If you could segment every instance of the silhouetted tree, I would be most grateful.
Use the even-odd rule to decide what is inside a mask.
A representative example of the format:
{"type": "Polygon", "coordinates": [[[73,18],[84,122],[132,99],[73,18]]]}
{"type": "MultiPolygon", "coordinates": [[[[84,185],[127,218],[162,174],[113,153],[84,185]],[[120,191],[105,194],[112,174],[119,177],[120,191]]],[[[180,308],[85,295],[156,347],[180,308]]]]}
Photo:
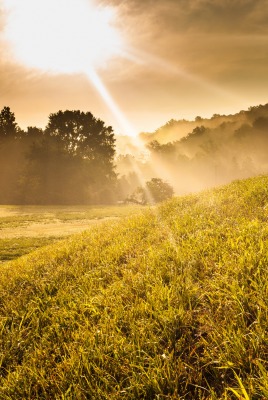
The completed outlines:
{"type": "Polygon", "coordinates": [[[37,128],[29,128],[25,135],[25,140],[30,140],[31,144],[27,154],[27,165],[21,179],[21,197],[23,202],[29,203],[31,198],[37,203],[69,204],[86,203],[111,203],[114,199],[114,187],[116,179],[113,163],[115,140],[111,127],[106,127],[103,121],[95,118],[90,112],[72,111],[68,111],[50,114],[49,121],[44,133],[37,128]]]}
{"type": "Polygon", "coordinates": [[[18,137],[21,131],[16,122],[14,113],[12,113],[9,107],[4,107],[0,113],[0,203],[14,203],[17,191],[17,180],[24,161],[24,155],[22,147],[19,144],[18,137]]]}
{"type": "Polygon", "coordinates": [[[110,126],[106,127],[103,121],[97,119],[89,112],[84,113],[78,110],[74,111],[67,110],[65,111],[60,111],[54,114],[50,114],[48,124],[46,128],[46,133],[52,136],[58,137],[62,143],[65,151],[75,156],[80,156],[89,160],[95,160],[101,158],[102,162],[107,162],[111,165],[115,151],[115,140],[112,127],[110,126]]]}
{"type": "Polygon", "coordinates": [[[15,138],[19,130],[19,129],[15,120],[15,116],[13,112],[12,113],[9,107],[5,107],[1,110],[0,117],[0,137],[1,139],[6,138],[15,138]]]}
{"type": "Polygon", "coordinates": [[[150,181],[146,182],[146,185],[147,189],[151,196],[155,203],[156,202],[160,202],[166,200],[170,198],[174,195],[174,191],[172,186],[168,183],[159,178],[152,178],[150,181]]]}
{"type": "Polygon", "coordinates": [[[144,187],[139,186],[127,200],[128,201],[140,204],[155,203],[161,202],[166,200],[170,198],[174,195],[174,190],[172,186],[168,183],[159,178],[153,178],[149,181],[147,181],[144,187]]]}

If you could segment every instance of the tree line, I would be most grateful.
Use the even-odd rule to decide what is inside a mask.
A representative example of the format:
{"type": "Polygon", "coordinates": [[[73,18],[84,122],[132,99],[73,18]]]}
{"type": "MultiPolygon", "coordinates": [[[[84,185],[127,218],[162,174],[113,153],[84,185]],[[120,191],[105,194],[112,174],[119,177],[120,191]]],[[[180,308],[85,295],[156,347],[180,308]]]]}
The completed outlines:
{"type": "Polygon", "coordinates": [[[198,117],[193,121],[180,120],[178,121],[172,120],[153,133],[143,134],[141,138],[146,142],[149,152],[149,156],[146,161],[141,161],[129,154],[121,157],[117,163],[117,169],[127,174],[126,181],[135,183],[135,178],[132,171],[139,169],[141,175],[146,179],[153,177],[157,172],[157,177],[167,181],[172,185],[177,195],[185,194],[228,183],[236,179],[243,179],[249,177],[268,173],[268,104],[251,107],[234,115],[224,115],[214,114],[210,119],[198,117]]]}
{"type": "Polygon", "coordinates": [[[161,201],[172,196],[175,190],[177,194],[183,194],[255,175],[268,173],[268,104],[249,108],[234,115],[220,116],[215,113],[211,119],[196,117],[195,121],[171,121],[151,135],[141,135],[149,152],[145,158],[128,154],[122,154],[116,157],[116,139],[112,128],[88,112],[65,110],[49,115],[47,126],[43,129],[32,127],[22,130],[16,122],[14,113],[8,107],[4,107],[0,113],[0,204],[110,204],[119,201],[130,201],[142,204],[161,201]],[[184,129],[192,129],[185,135],[184,129]]]}
{"type": "Polygon", "coordinates": [[[94,117],[90,112],[72,111],[60,111],[49,115],[48,123],[45,129],[40,129],[36,127],[29,127],[25,130],[21,129],[16,122],[14,113],[8,107],[4,107],[0,114],[0,204],[104,204],[114,202],[116,198],[117,184],[117,176],[115,172],[114,158],[115,152],[115,139],[112,127],[105,125],[103,121],[94,117]]]}
{"type": "Polygon", "coordinates": [[[144,204],[163,201],[173,195],[173,188],[159,178],[152,178],[142,185],[140,181],[133,171],[133,179],[127,179],[125,175],[121,175],[116,171],[115,152],[116,140],[111,126],[106,126],[102,120],[96,118],[89,112],[82,112],[78,110],[68,110],[50,114],[46,128],[29,127],[25,130],[21,129],[16,122],[14,113],[7,106],[0,111],[0,204],[106,204],[111,204],[117,201],[122,201],[144,204]]]}

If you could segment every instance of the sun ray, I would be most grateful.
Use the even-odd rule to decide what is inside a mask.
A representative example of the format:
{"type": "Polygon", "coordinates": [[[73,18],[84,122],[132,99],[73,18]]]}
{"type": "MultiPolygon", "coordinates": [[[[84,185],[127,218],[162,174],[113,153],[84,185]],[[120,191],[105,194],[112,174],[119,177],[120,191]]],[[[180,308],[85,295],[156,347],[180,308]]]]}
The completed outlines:
{"type": "Polygon", "coordinates": [[[149,67],[155,67],[159,73],[160,70],[164,73],[168,73],[179,76],[184,79],[196,84],[204,89],[209,91],[214,94],[229,99],[233,101],[240,102],[244,100],[243,98],[239,96],[235,93],[231,92],[224,88],[216,84],[211,82],[204,77],[200,77],[186,70],[185,69],[151,53],[129,47],[126,49],[122,50],[121,54],[127,59],[138,64],[143,65],[149,67]]]}
{"type": "Polygon", "coordinates": [[[97,73],[94,69],[90,68],[87,72],[87,76],[89,80],[93,85],[106,104],[118,123],[122,130],[123,134],[134,137],[136,133],[134,129],[116,102],[113,98],[97,73]]]}

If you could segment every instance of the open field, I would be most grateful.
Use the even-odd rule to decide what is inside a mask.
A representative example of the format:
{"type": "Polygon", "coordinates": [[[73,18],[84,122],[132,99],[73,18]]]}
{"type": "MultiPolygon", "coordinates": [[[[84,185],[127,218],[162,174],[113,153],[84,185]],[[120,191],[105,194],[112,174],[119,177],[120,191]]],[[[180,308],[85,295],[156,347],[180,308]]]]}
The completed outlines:
{"type": "Polygon", "coordinates": [[[141,207],[128,205],[116,206],[100,206],[96,207],[90,206],[0,206],[0,263],[9,260],[13,259],[30,252],[37,248],[56,241],[66,236],[89,229],[93,225],[105,221],[119,218],[137,213],[141,207]]]}
{"type": "Polygon", "coordinates": [[[131,218],[111,221],[92,227],[89,231],[74,235],[1,266],[0,273],[0,399],[47,399],[64,400],[83,399],[214,400],[265,400],[268,396],[268,176],[233,183],[227,186],[195,195],[174,199],[155,209],[147,210],[131,218]]]}

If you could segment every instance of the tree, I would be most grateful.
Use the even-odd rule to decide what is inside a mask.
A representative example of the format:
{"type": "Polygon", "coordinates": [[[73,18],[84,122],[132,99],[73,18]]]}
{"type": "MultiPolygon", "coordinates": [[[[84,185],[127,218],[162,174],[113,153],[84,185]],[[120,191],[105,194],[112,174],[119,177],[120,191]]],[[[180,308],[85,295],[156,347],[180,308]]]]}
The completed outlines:
{"type": "Polygon", "coordinates": [[[151,196],[154,202],[161,202],[170,198],[174,195],[174,190],[172,186],[168,183],[159,178],[152,178],[150,181],[146,182],[146,185],[147,189],[151,196]]]}
{"type": "Polygon", "coordinates": [[[253,123],[253,128],[259,129],[259,130],[267,132],[268,130],[268,117],[258,117],[253,123]]]}
{"type": "Polygon", "coordinates": [[[21,168],[23,167],[24,157],[23,149],[19,142],[18,137],[21,131],[16,122],[14,113],[10,109],[9,107],[4,107],[0,113],[0,202],[14,204],[17,191],[17,183],[21,168]]]}
{"type": "Polygon", "coordinates": [[[12,113],[9,107],[5,107],[1,110],[0,117],[0,137],[1,139],[10,138],[15,139],[19,129],[16,122],[15,121],[15,116],[13,112],[12,113]]]}
{"type": "Polygon", "coordinates": [[[24,133],[25,136],[34,140],[38,139],[42,137],[44,133],[42,129],[34,126],[29,126],[28,128],[27,126],[27,131],[25,132],[24,133]]]}
{"type": "MultiPolygon", "coordinates": [[[[96,118],[89,112],[82,112],[78,110],[71,111],[67,110],[65,111],[60,111],[54,114],[50,114],[48,124],[45,131],[45,134],[55,138],[58,143],[58,147],[64,150],[64,152],[72,157],[75,157],[77,161],[76,165],[79,165],[78,159],[83,165],[87,164],[86,172],[87,176],[88,184],[93,189],[89,192],[96,197],[96,192],[99,192],[111,185],[116,178],[114,170],[115,140],[113,130],[111,126],[105,126],[104,122],[96,118]]],[[[85,172],[85,168],[78,168],[77,173],[85,172]]],[[[82,179],[85,183],[86,178],[82,179]]]]}
{"type": "Polygon", "coordinates": [[[147,181],[144,187],[139,186],[127,200],[128,201],[140,204],[155,203],[161,202],[166,200],[170,198],[174,195],[174,190],[172,186],[168,183],[164,181],[160,178],[153,178],[149,181],[147,181]]]}
{"type": "Polygon", "coordinates": [[[102,163],[107,161],[109,165],[113,159],[115,152],[115,140],[112,127],[110,126],[106,127],[103,121],[97,119],[89,112],[82,112],[78,110],[74,111],[67,110],[65,111],[60,111],[54,114],[50,114],[48,124],[46,128],[46,133],[59,139],[63,144],[65,151],[74,156],[80,156],[89,160],[101,159],[102,163]]]}
{"type": "Polygon", "coordinates": [[[168,157],[170,157],[173,155],[175,155],[176,149],[176,142],[170,143],[172,142],[164,143],[166,144],[161,144],[156,140],[151,141],[146,147],[148,148],[151,153],[163,156],[168,159],[168,157]]]}
{"type": "Polygon", "coordinates": [[[60,111],[54,114],[50,114],[48,124],[44,131],[36,127],[28,127],[26,131],[22,131],[17,125],[14,113],[11,112],[9,107],[4,107],[0,114],[0,201],[10,203],[55,204],[66,203],[70,204],[85,203],[109,203],[115,201],[116,175],[114,168],[115,140],[112,127],[105,126],[104,122],[94,117],[90,112],[72,111],[60,111]]]}
{"type": "Polygon", "coordinates": [[[29,203],[32,198],[34,203],[54,204],[111,203],[114,199],[114,191],[116,178],[113,161],[115,142],[112,128],[105,126],[103,121],[95,118],[90,112],[72,111],[67,111],[50,114],[48,124],[44,132],[36,128],[29,128],[25,135],[25,141],[30,140],[30,145],[27,155],[27,165],[22,175],[21,184],[21,193],[22,201],[29,203]]]}

